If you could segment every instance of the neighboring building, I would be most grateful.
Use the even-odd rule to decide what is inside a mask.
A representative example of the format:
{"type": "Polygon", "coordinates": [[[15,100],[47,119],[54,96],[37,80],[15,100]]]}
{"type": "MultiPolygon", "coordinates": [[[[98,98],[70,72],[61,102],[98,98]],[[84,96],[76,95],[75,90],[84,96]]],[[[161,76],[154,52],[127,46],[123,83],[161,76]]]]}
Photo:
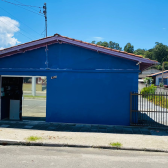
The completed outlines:
{"type": "MultiPolygon", "coordinates": [[[[153,61],[134,54],[108,48],[62,36],[56,33],[54,36],[49,37],[16,46],[2,50],[0,50],[0,75],[13,75],[12,81],[10,78],[4,79],[2,77],[2,83],[4,88],[9,85],[15,85],[20,84],[12,89],[18,89],[18,96],[21,100],[20,90],[22,85],[22,80],[13,76],[47,76],[46,120],[47,122],[70,123],[95,124],[116,125],[130,125],[130,92],[138,92],[138,78],[139,72],[157,63],[156,61],[153,61]],[[48,48],[46,51],[46,44],[48,48]]],[[[6,102],[1,104],[2,109],[7,108],[9,104],[6,102]]],[[[10,97],[2,98],[4,102],[10,97]]],[[[1,111],[1,117],[5,112],[5,111],[1,111]]],[[[10,95],[10,90],[8,90],[8,95],[10,95]]],[[[3,115],[7,117],[8,113],[6,112],[6,115],[3,115]]],[[[3,92],[5,96],[5,88],[3,92]]]]}
{"type": "MultiPolygon", "coordinates": [[[[46,83],[46,77],[36,77],[36,84],[39,84],[46,83]]],[[[32,77],[24,77],[23,79],[23,83],[30,83],[31,85],[32,81],[32,77]]]]}
{"type": "Polygon", "coordinates": [[[151,68],[153,67],[146,69],[143,71],[141,71],[143,72],[139,74],[139,79],[143,79],[147,77],[149,75],[161,72],[162,71],[155,68],[151,68]]]}
{"type": "MultiPolygon", "coordinates": [[[[159,86],[159,83],[163,82],[162,81],[162,71],[160,72],[146,76],[148,77],[152,77],[153,79],[153,83],[157,86],[159,86]]],[[[163,81],[164,85],[168,85],[168,70],[164,71],[163,72],[163,81]]]]}
{"type": "Polygon", "coordinates": [[[145,86],[146,88],[146,84],[144,83],[144,79],[149,75],[161,72],[161,71],[152,67],[150,68],[148,68],[143,71],[139,74],[138,85],[138,90],[141,91],[145,86]]]}

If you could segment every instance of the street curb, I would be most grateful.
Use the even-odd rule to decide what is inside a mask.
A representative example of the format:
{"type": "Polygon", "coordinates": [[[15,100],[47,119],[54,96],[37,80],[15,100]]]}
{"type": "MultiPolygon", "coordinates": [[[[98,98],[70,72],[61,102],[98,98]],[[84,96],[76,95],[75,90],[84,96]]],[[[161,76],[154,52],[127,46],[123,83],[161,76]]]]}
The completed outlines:
{"type": "Polygon", "coordinates": [[[66,147],[83,148],[92,148],[103,149],[118,150],[122,150],[137,151],[154,152],[161,152],[168,153],[168,150],[157,149],[143,148],[134,148],[122,147],[118,148],[120,147],[104,146],[99,146],[85,145],[69,144],[61,144],[51,143],[35,142],[20,141],[12,140],[0,140],[0,145],[6,146],[10,145],[27,146],[38,146],[55,147],[66,147]]]}
{"type": "Polygon", "coordinates": [[[46,98],[34,98],[28,97],[24,97],[24,100],[46,100],[46,98]]]}

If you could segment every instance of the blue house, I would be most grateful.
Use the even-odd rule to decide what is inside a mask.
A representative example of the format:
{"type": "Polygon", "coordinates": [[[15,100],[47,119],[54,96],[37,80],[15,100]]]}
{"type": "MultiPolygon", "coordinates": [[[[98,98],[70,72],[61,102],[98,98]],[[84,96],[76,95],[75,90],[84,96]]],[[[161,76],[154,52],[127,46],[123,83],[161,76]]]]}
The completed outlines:
{"type": "MultiPolygon", "coordinates": [[[[55,34],[54,36],[49,37],[33,41],[16,46],[0,50],[0,75],[27,76],[47,76],[47,92],[46,115],[46,122],[71,123],[96,124],[115,125],[130,125],[130,92],[138,92],[138,76],[139,72],[157,63],[158,62],[144,58],[141,56],[100,46],[93,44],[55,34]]],[[[1,110],[3,105],[6,103],[1,103],[1,110]]],[[[1,114],[1,120],[3,114],[1,114]]]]}

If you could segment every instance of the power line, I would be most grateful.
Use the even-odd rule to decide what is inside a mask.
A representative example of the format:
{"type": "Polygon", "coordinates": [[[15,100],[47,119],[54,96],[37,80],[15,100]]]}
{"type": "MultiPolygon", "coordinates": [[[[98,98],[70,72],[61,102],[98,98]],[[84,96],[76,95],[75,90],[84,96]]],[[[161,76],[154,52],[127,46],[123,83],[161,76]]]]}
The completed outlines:
{"type": "MultiPolygon", "coordinates": [[[[39,13],[41,13],[41,8],[43,7],[38,7],[40,8],[40,12],[36,10],[30,6],[25,6],[28,7],[35,11],[39,13]]],[[[26,5],[16,0],[13,0],[21,4],[26,5]]]]}
{"type": "MultiPolygon", "coordinates": [[[[20,4],[16,4],[8,1],[2,0],[0,1],[6,2],[19,7],[24,9],[28,11],[36,14],[40,16],[45,17],[43,15],[35,12],[31,10],[24,8],[21,6],[18,5],[20,4]]],[[[25,6],[25,5],[24,4],[24,6],[25,6]]]]}
{"type": "MultiPolygon", "coordinates": [[[[36,33],[41,36],[42,35],[30,27],[22,21],[19,22],[21,22],[25,25],[36,33]]],[[[7,11],[1,7],[0,8],[12,16],[16,18],[15,16],[7,11]]]]}
{"type": "MultiPolygon", "coordinates": [[[[17,32],[28,38],[31,40],[34,40],[29,37],[20,32],[17,32]]],[[[0,21],[8,26],[10,25],[7,24],[1,20],[0,21]]],[[[16,27],[14,24],[13,25],[16,27]]]]}
{"type": "MultiPolygon", "coordinates": [[[[19,28],[19,29],[28,34],[29,34],[29,33],[21,28],[19,28]]],[[[35,39],[37,38],[35,37],[34,37],[35,39]]],[[[0,8],[2,9],[1,6],[0,8]]],[[[10,23],[12,24],[11,21],[10,23]]],[[[13,25],[16,27],[14,24],[13,25]]],[[[29,39],[30,39],[30,38],[29,37],[29,39]]],[[[32,40],[32,39],[31,38],[31,40],[32,40]]]]}
{"type": "Polygon", "coordinates": [[[44,33],[46,29],[44,28],[43,32],[40,34],[43,35],[45,38],[45,33],[44,33]]]}
{"type": "Polygon", "coordinates": [[[18,2],[21,4],[16,4],[12,2],[4,0],[0,0],[14,5],[18,5],[31,7],[41,8],[43,7],[34,6],[30,5],[26,5],[22,3],[18,2]]]}

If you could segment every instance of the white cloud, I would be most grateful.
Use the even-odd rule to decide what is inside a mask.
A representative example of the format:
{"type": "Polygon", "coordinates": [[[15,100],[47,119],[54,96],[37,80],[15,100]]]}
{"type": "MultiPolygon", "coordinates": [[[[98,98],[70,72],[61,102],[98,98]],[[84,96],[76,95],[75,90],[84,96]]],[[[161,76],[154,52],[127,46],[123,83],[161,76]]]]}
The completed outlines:
{"type": "Polygon", "coordinates": [[[20,43],[17,38],[14,37],[14,34],[20,30],[19,27],[19,22],[8,17],[2,16],[0,16],[0,49],[4,49],[3,48],[12,46],[16,45],[20,43]]]}
{"type": "Polygon", "coordinates": [[[99,37],[94,37],[92,38],[96,41],[100,41],[104,39],[105,38],[99,37]]]}

